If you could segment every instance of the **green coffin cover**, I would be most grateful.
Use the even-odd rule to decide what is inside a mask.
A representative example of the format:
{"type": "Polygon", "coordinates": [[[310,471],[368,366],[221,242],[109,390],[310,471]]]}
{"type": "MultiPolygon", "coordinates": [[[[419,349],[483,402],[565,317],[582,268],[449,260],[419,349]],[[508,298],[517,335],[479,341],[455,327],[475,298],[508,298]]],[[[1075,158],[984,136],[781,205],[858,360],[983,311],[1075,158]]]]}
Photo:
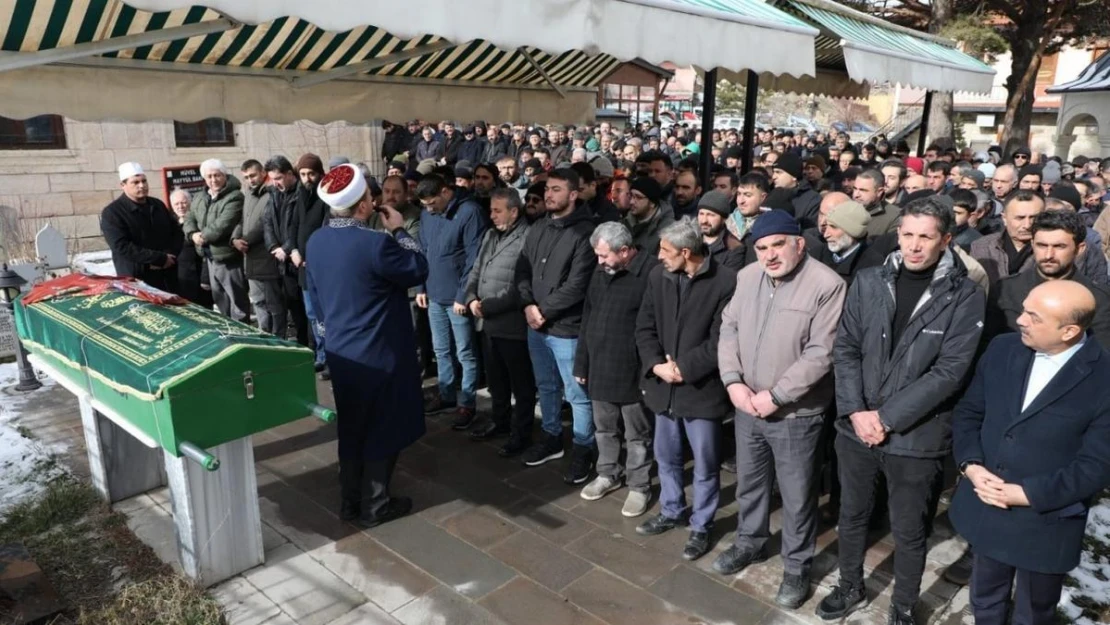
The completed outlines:
{"type": "Polygon", "coordinates": [[[188,378],[244,349],[301,352],[311,361],[312,350],[195,305],[157,305],[121,292],[110,292],[96,295],[62,297],[25,306],[19,299],[14,307],[17,332],[29,350],[45,354],[120,392],[148,401],[160,399],[167,388],[188,378]]]}

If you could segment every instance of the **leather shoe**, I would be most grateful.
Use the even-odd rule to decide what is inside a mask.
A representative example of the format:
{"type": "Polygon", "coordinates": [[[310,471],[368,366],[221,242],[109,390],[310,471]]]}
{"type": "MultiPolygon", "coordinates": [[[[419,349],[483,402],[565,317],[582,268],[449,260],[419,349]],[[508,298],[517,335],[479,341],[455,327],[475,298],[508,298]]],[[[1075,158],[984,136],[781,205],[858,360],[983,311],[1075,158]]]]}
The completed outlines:
{"type": "Polygon", "coordinates": [[[688,561],[694,561],[705,555],[710,550],[710,544],[709,533],[706,531],[691,531],[683,550],[682,557],[688,561]]]}
{"type": "Polygon", "coordinates": [[[500,425],[491,421],[477,427],[470,431],[469,436],[470,440],[475,441],[484,441],[508,435],[510,430],[507,425],[500,425]]]}
{"type": "Polygon", "coordinates": [[[678,519],[673,519],[662,514],[659,514],[636,527],[636,532],[641,535],[651,536],[658,535],[685,524],[684,520],[678,519]]]}
{"type": "Polygon", "coordinates": [[[509,440],[498,450],[498,455],[505,458],[513,457],[519,455],[532,446],[532,440],[519,437],[510,436],[509,440]]]}
{"type": "Polygon", "coordinates": [[[341,502],[339,515],[341,520],[346,521],[353,521],[360,517],[361,502],[358,500],[343,499],[341,502]]]}
{"type": "Polygon", "coordinates": [[[379,514],[373,517],[361,516],[356,524],[365,529],[369,529],[390,521],[400,518],[406,515],[411,511],[413,504],[411,498],[405,497],[392,497],[379,514]]]}
{"type": "Polygon", "coordinates": [[[765,556],[761,550],[756,550],[749,548],[742,548],[734,544],[718,556],[713,563],[713,569],[717,572],[724,575],[731,575],[739,572],[751,564],[765,559],[765,556]]]}

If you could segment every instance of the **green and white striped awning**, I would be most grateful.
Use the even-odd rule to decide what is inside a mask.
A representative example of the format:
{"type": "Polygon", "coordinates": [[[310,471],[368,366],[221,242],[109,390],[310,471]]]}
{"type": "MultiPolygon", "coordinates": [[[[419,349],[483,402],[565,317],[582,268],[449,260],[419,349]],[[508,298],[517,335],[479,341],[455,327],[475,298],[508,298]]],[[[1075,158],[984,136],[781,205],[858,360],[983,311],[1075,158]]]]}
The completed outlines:
{"type": "Polygon", "coordinates": [[[990,92],[996,72],[989,65],[956,49],[954,42],[894,25],[827,0],[789,0],[789,7],[799,16],[817,26],[822,31],[816,40],[815,58],[818,69],[844,70],[853,81],[876,83],[890,83],[942,92],[990,92]]]}
{"type": "Polygon", "coordinates": [[[314,121],[460,117],[527,120],[582,121],[592,118],[597,85],[624,61],[636,58],[682,65],[758,67],[763,71],[802,76],[815,74],[811,49],[818,30],[760,0],[431,0],[294,0],[206,0],[206,7],[175,0],[0,0],[0,116],[23,117],[51,112],[83,119],[175,119],[187,121],[217,116],[232,120],[314,121]],[[683,36],[664,36],[663,26],[683,36]]]}

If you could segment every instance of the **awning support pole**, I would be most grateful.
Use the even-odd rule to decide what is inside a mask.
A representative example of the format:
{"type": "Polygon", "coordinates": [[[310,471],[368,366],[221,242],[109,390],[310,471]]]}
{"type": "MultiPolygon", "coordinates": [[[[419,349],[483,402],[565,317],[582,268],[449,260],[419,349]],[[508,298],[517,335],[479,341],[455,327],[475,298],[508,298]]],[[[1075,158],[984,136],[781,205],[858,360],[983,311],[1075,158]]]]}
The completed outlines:
{"type": "Polygon", "coordinates": [[[58,48],[33,52],[12,52],[0,54],[0,72],[8,71],[62,62],[151,45],[159,43],[232,30],[240,25],[226,16],[215,20],[130,35],[58,48]]]}
{"type": "Polygon", "coordinates": [[[934,91],[927,91],[924,98],[917,149],[917,156],[922,157],[926,151],[927,133],[934,91]]]}
{"type": "Polygon", "coordinates": [[[373,70],[392,64],[406,61],[455,46],[457,44],[442,40],[426,45],[397,52],[381,57],[374,58],[306,76],[293,78],[289,81],[295,88],[305,88],[321,84],[332,80],[373,70]]]}
{"type": "Polygon", "coordinates": [[[551,87],[554,90],[564,99],[567,97],[566,91],[554,81],[533,56],[523,47],[519,47],[518,51],[526,57],[530,64],[551,87]]]}
{"type": "Polygon", "coordinates": [[[712,136],[714,128],[715,111],[717,84],[717,68],[705,71],[702,106],[703,112],[700,130],[701,136],[699,159],[699,173],[703,191],[712,188],[711,170],[712,158],[712,136]]]}
{"type": "Polygon", "coordinates": [[[753,167],[754,149],[755,120],[758,113],[757,106],[759,87],[759,75],[754,71],[748,69],[744,114],[743,137],[742,141],[743,151],[741,158],[741,173],[745,174],[751,171],[753,167]]]}

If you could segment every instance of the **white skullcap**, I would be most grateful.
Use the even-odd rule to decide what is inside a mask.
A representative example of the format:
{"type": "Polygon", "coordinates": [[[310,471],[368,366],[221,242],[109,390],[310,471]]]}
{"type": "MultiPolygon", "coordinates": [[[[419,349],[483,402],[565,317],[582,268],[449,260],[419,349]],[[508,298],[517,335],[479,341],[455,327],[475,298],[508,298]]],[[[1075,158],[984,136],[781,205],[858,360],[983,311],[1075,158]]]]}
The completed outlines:
{"type": "Polygon", "coordinates": [[[978,166],[978,171],[982,172],[985,178],[993,178],[996,170],[996,166],[990,163],[983,163],[978,166]]]}
{"type": "Polygon", "coordinates": [[[119,165],[118,170],[120,181],[125,181],[134,176],[139,175],[146,175],[141,165],[136,162],[127,162],[119,165]]]}
{"type": "Polygon", "coordinates": [[[334,209],[341,210],[350,209],[364,197],[368,188],[365,178],[356,166],[349,164],[342,164],[333,168],[320,182],[318,188],[318,196],[334,209]]]}

